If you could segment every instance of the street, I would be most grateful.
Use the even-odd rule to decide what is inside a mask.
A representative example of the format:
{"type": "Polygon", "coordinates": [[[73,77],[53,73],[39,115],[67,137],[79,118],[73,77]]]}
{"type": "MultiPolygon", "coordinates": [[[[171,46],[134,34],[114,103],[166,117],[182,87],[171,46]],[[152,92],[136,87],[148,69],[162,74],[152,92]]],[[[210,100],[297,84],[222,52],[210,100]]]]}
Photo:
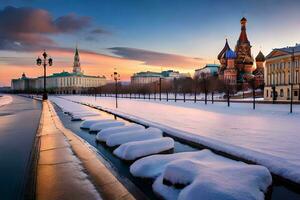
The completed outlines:
{"type": "Polygon", "coordinates": [[[26,182],[30,168],[30,156],[39,122],[41,111],[41,103],[35,100],[18,96],[13,96],[12,94],[13,99],[12,103],[4,106],[0,107],[0,175],[0,189],[1,199],[19,199],[23,197],[26,182]]]}

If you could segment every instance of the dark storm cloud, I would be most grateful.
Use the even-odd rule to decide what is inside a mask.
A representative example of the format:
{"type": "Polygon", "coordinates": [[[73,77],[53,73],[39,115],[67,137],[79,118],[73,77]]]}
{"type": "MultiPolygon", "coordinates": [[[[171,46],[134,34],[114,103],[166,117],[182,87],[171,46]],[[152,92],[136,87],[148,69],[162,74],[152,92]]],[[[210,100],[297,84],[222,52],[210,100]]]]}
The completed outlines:
{"type": "Polygon", "coordinates": [[[0,11],[0,50],[32,50],[39,49],[45,46],[56,46],[56,43],[48,36],[58,34],[74,33],[82,30],[90,26],[92,20],[88,17],[78,16],[75,14],[70,14],[53,19],[50,13],[47,10],[26,7],[22,7],[18,8],[9,6],[0,11]]]}
{"type": "Polygon", "coordinates": [[[144,62],[146,64],[151,65],[162,66],[160,65],[167,66],[180,66],[184,67],[189,66],[189,67],[193,66],[198,65],[201,63],[202,59],[200,58],[195,58],[174,54],[164,53],[146,50],[133,48],[123,47],[112,47],[114,48],[109,48],[114,54],[120,56],[124,58],[136,60],[144,62]]]}

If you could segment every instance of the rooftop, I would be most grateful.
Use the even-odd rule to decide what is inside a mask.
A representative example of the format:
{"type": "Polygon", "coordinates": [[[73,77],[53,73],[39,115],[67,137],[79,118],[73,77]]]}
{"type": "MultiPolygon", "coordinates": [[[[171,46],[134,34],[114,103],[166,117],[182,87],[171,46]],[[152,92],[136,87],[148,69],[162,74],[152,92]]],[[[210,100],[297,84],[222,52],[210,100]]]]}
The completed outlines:
{"type": "Polygon", "coordinates": [[[300,44],[296,43],[296,45],[294,46],[290,46],[282,48],[276,48],[273,50],[279,50],[284,51],[290,53],[292,53],[294,49],[294,52],[300,52],[300,44]]]}
{"type": "Polygon", "coordinates": [[[134,74],[133,76],[138,76],[153,77],[161,77],[162,76],[160,72],[155,72],[148,71],[144,72],[139,72],[134,74]]]}
{"type": "Polygon", "coordinates": [[[205,69],[206,68],[215,69],[220,67],[220,65],[218,64],[206,64],[205,67],[198,69],[194,70],[197,71],[199,71],[205,69]]]}
{"type": "Polygon", "coordinates": [[[103,76],[97,76],[85,75],[82,73],[77,73],[71,72],[73,73],[63,71],[63,72],[58,73],[54,73],[51,75],[47,76],[47,78],[58,77],[68,77],[72,76],[83,77],[98,78],[106,78],[103,76]]]}
{"type": "Polygon", "coordinates": [[[150,72],[152,71],[140,72],[136,73],[132,76],[148,77],[170,77],[172,73],[179,74],[181,74],[177,71],[171,70],[164,70],[166,71],[158,72],[150,72]]]}

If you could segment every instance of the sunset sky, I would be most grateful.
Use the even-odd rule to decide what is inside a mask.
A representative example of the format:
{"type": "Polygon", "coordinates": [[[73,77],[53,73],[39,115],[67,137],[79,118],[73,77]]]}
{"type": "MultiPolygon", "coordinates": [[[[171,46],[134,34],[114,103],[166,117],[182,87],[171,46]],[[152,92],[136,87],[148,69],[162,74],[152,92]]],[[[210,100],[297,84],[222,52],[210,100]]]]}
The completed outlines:
{"type": "Polygon", "coordinates": [[[300,0],[226,0],[136,0],[0,0],[0,86],[9,86],[11,78],[18,78],[24,71],[28,77],[34,77],[42,75],[42,69],[35,65],[35,59],[45,48],[54,59],[54,66],[49,69],[48,73],[71,70],[75,45],[79,47],[82,68],[86,74],[95,75],[104,75],[109,78],[115,67],[120,72],[122,80],[128,80],[132,73],[145,70],[157,71],[171,69],[192,73],[197,68],[203,67],[207,63],[218,62],[217,55],[224,45],[226,37],[233,49],[240,33],[240,20],[244,15],[248,20],[247,31],[252,47],[252,53],[255,57],[260,49],[266,55],[274,48],[290,46],[300,42],[300,0]]]}

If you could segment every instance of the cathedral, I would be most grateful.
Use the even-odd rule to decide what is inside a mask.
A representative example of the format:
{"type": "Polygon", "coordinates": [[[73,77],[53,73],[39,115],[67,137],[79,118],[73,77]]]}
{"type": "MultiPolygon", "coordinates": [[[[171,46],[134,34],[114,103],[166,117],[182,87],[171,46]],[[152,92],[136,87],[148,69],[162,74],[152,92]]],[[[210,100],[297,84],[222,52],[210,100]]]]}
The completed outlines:
{"type": "Polygon", "coordinates": [[[263,87],[264,81],[264,67],[265,57],[260,50],[259,54],[255,58],[256,65],[256,69],[254,71],[254,60],[251,54],[251,45],[249,41],[247,36],[246,29],[247,19],[243,17],[240,21],[241,25],[241,32],[238,40],[234,50],[231,49],[228,43],[227,38],[224,47],[218,55],[218,59],[220,63],[219,74],[219,78],[228,84],[233,86],[237,86],[243,83],[247,83],[254,78],[257,87],[263,87]]]}

